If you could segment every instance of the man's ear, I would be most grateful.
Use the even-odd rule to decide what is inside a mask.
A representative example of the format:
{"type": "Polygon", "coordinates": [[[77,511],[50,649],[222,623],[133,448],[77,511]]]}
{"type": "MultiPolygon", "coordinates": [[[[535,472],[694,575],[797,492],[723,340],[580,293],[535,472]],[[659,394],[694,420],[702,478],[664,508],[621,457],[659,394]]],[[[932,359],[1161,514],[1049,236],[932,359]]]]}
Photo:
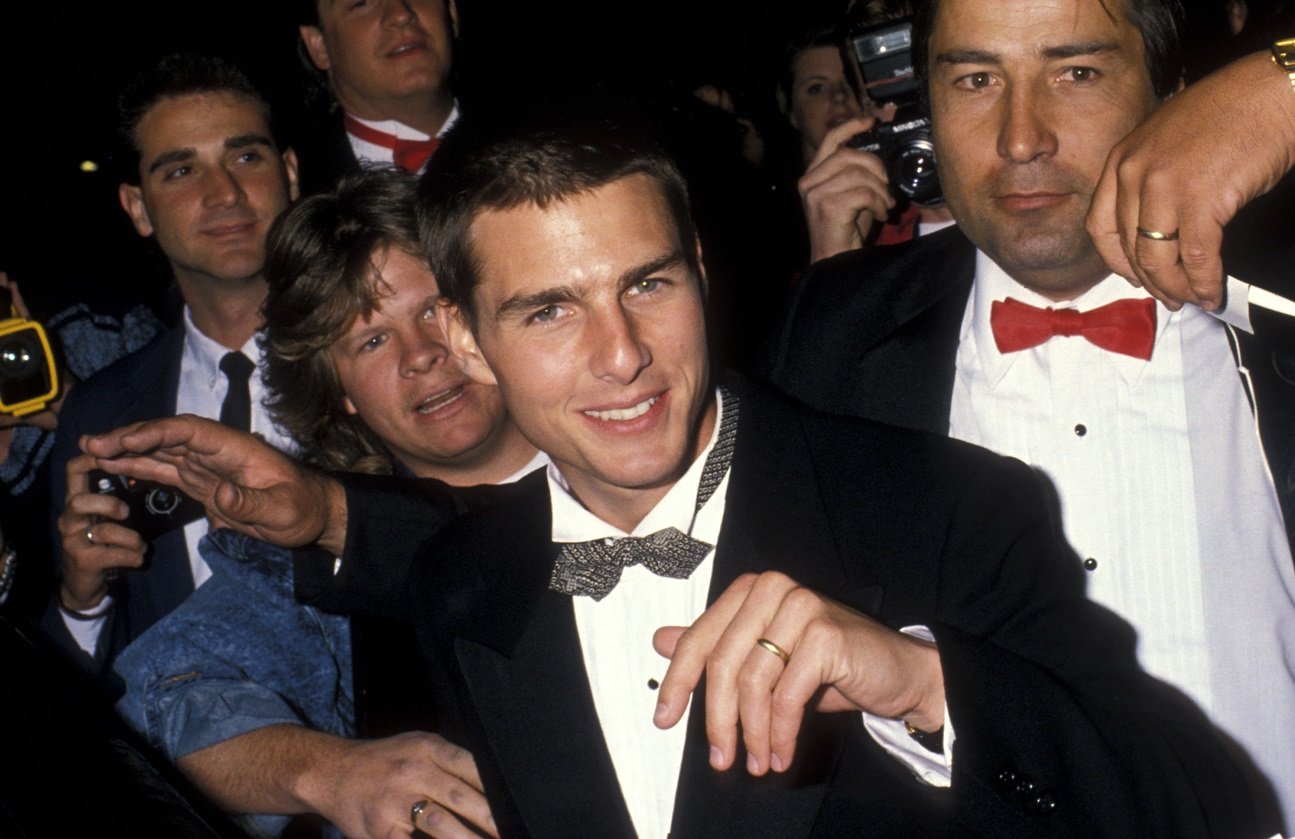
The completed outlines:
{"type": "Polygon", "coordinates": [[[328,72],[331,68],[331,63],[322,30],[318,27],[310,25],[300,25],[299,34],[313,65],[322,72],[328,72]]]}
{"type": "Polygon", "coordinates": [[[459,20],[457,10],[457,5],[455,0],[447,0],[446,5],[447,14],[451,25],[451,34],[456,41],[459,36],[459,20]]]}
{"type": "Polygon", "coordinates": [[[151,236],[154,231],[142,193],[142,187],[121,182],[118,193],[119,201],[123,209],[130,218],[138,234],[143,237],[151,236]]]}
{"type": "Polygon", "coordinates": [[[444,299],[437,301],[437,319],[451,354],[461,366],[467,376],[479,384],[497,386],[498,381],[482,353],[465,315],[460,307],[444,299]]]}
{"type": "Polygon", "coordinates": [[[289,187],[289,195],[290,201],[295,202],[299,196],[299,188],[298,161],[295,152],[291,147],[282,152],[281,157],[287,178],[289,187]]]}
{"type": "Polygon", "coordinates": [[[701,242],[699,236],[695,236],[694,241],[695,254],[700,292],[704,304],[708,302],[709,292],[708,282],[703,257],[703,252],[701,242]]]}

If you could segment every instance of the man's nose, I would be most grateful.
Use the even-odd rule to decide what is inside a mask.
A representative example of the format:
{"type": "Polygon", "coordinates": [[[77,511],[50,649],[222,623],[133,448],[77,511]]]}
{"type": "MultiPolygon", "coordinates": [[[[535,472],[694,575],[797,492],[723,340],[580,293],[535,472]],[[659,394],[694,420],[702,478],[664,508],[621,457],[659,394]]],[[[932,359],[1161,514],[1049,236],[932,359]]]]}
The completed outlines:
{"type": "Polygon", "coordinates": [[[384,22],[393,25],[403,25],[416,17],[411,0],[386,0],[384,11],[384,22]]]}
{"type": "Polygon", "coordinates": [[[442,334],[434,322],[429,327],[417,330],[402,343],[401,374],[405,376],[415,375],[427,372],[448,357],[449,351],[442,334]]]}
{"type": "Polygon", "coordinates": [[[594,327],[588,336],[592,348],[591,371],[599,378],[621,384],[627,384],[635,380],[641,371],[651,363],[651,352],[642,340],[639,327],[631,316],[617,305],[613,310],[594,318],[594,327]]]}
{"type": "Polygon", "coordinates": [[[1026,84],[1008,89],[1002,100],[1001,122],[998,143],[998,153],[1003,159],[1016,163],[1029,163],[1041,157],[1051,157],[1057,153],[1057,136],[1051,125],[1049,104],[1046,97],[1035,95],[1034,89],[1026,84]]]}
{"type": "Polygon", "coordinates": [[[206,188],[204,194],[204,203],[208,206],[227,206],[239,204],[245,198],[245,193],[236,176],[223,167],[217,166],[211,169],[207,177],[206,188]]]}

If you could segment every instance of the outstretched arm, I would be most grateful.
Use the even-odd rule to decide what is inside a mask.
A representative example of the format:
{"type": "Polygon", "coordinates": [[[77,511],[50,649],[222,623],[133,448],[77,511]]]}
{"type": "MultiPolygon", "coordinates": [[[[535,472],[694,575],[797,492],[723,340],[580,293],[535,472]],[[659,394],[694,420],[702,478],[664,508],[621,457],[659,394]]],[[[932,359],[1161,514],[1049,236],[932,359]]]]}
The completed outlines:
{"type": "Polygon", "coordinates": [[[231,528],[285,548],[316,544],[337,555],[342,551],[347,525],[346,497],[341,486],[329,477],[305,467],[254,436],[199,417],[185,415],[130,425],[81,441],[82,448],[103,471],[174,485],[202,504],[215,525],[231,528]]]}
{"type": "Polygon", "coordinates": [[[1256,53],[1235,62],[1175,95],[1111,150],[1086,223],[1093,240],[1107,265],[1175,310],[1187,301],[1212,311],[1224,303],[1224,275],[1220,252],[1224,227],[1243,205],[1272,187],[1295,163],[1295,93],[1286,74],[1275,65],[1268,53],[1256,53]]]}
{"type": "Polygon", "coordinates": [[[465,826],[472,825],[489,836],[498,836],[472,755],[435,734],[416,731],[372,741],[353,740],[293,725],[276,725],[252,731],[182,757],[177,764],[190,779],[223,808],[236,813],[319,813],[351,837],[387,837],[409,835],[413,804],[426,800],[417,822],[418,829],[434,837],[465,839],[478,835],[465,826]]]}

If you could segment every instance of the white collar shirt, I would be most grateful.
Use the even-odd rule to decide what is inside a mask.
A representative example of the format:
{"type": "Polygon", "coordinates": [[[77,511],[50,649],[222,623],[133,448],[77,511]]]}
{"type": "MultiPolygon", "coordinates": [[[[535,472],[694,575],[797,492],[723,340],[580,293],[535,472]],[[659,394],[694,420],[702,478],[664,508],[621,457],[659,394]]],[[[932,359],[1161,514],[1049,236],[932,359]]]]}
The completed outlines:
{"type": "MultiPolygon", "coordinates": [[[[393,149],[368,141],[347,131],[347,139],[356,158],[362,165],[395,166],[393,149]]],[[[394,120],[384,120],[378,121],[362,119],[353,115],[348,116],[365,126],[377,131],[400,139],[421,141],[430,139],[428,134],[394,120]]],[[[452,127],[459,117],[458,105],[456,100],[451,111],[436,136],[440,138],[452,127]]]]}
{"type": "Polygon", "coordinates": [[[1114,274],[1072,302],[1060,304],[1029,292],[981,252],[960,335],[950,416],[950,435],[1018,458],[1040,469],[1058,489],[1064,532],[1086,568],[1089,596],[1127,619],[1138,632],[1138,659],[1150,673],[1186,691],[1222,728],[1244,745],[1283,796],[1288,821],[1295,819],[1295,736],[1295,676],[1295,575],[1278,502],[1245,389],[1228,339],[1231,327],[1248,330],[1248,285],[1229,278],[1227,310],[1216,318],[1191,305],[1173,313],[1158,302],[1155,343],[1150,361],[1101,350],[1081,337],[1058,337],[1030,349],[1004,355],[995,346],[989,320],[991,302],[1010,297],[1031,305],[1086,311],[1119,299],[1148,297],[1114,274]]]}

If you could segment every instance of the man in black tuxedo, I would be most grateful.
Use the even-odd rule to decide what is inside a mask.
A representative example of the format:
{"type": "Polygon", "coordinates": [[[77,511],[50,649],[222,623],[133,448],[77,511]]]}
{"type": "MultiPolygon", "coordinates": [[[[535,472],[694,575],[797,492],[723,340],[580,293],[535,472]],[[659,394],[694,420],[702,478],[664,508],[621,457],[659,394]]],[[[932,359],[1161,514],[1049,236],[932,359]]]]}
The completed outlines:
{"type": "Polygon", "coordinates": [[[200,519],[147,540],[125,523],[127,504],[90,486],[91,461],[78,455],[78,437],[128,423],[185,412],[222,419],[261,435],[283,448],[289,445],[270,420],[256,366],[261,356],[255,340],[267,287],[262,275],[268,227],[297,195],[296,156],[277,146],[266,101],[239,70],[220,60],[191,54],[168,57],[144,72],[123,92],[119,104],[124,166],[118,199],[139,234],[154,239],[171,267],[184,306],[181,322],[143,348],[104,369],[71,391],[63,407],[51,462],[51,502],[60,548],[60,585],[41,625],[88,668],[107,674],[117,652],[186,598],[209,574],[195,547],[208,526],[200,519]]]}
{"type": "MultiPolygon", "coordinates": [[[[1266,293],[1229,278],[1226,300],[1163,303],[1109,271],[1085,229],[1085,217],[1110,149],[1178,87],[1176,4],[1157,0],[1073,0],[1045,6],[940,0],[915,22],[914,43],[922,57],[942,182],[959,227],[909,246],[842,256],[818,265],[795,292],[767,370],[777,387],[811,407],[947,434],[1032,463],[1056,484],[1066,536],[1082,560],[1090,596],[1130,621],[1139,634],[1139,658],[1149,672],[1185,690],[1257,765],[1256,797],[1280,793],[1287,831],[1295,827],[1295,741],[1267,733],[1295,729],[1295,684],[1287,664],[1295,650],[1295,572],[1289,548],[1295,522],[1295,450],[1289,430],[1295,417],[1291,326],[1257,307],[1266,293]],[[1004,15],[1021,26],[1001,26],[1004,15]]],[[[1178,263],[1177,223],[1151,210],[1128,233],[1148,266],[1178,263]]],[[[1275,86],[1280,77],[1271,66],[1265,79],[1275,86]]]]}
{"type": "Polygon", "coordinates": [[[414,174],[420,171],[435,150],[439,138],[457,119],[458,108],[453,89],[453,56],[459,28],[455,0],[376,0],[360,5],[333,0],[294,0],[298,11],[299,51],[312,93],[322,110],[295,142],[301,152],[303,192],[312,193],[330,188],[339,175],[365,165],[391,165],[414,174]]]}
{"type": "Polygon", "coordinates": [[[1138,671],[1124,624],[1087,602],[1030,470],[970,446],[877,424],[805,413],[754,385],[716,389],[709,374],[703,318],[704,280],[681,177],[665,156],[612,126],[462,133],[447,141],[422,184],[424,234],[447,305],[438,315],[470,378],[498,384],[519,428],[555,465],[504,490],[423,547],[456,514],[434,487],[347,479],[346,486],[299,469],[217,426],[181,418],[116,432],[86,444],[106,468],[180,482],[224,522],[286,545],[318,544],[329,556],[298,559],[297,590],[321,604],[402,614],[414,623],[442,690],[444,733],[473,750],[501,836],[881,835],[1260,835],[1234,767],[1189,703],[1138,671]],[[124,452],[155,452],[155,458],[109,459],[124,452]]]}

